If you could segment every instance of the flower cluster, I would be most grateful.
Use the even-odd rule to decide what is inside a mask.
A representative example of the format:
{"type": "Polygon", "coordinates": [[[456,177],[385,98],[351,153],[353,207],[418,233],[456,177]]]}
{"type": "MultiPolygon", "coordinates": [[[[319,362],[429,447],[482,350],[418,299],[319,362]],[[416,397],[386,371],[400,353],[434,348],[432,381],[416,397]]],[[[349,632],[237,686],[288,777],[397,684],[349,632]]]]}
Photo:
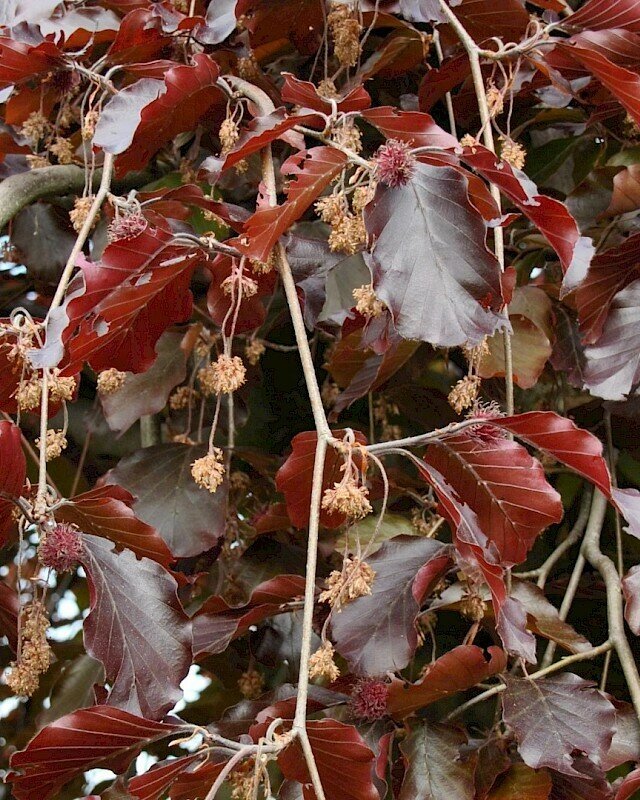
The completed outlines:
{"type": "Polygon", "coordinates": [[[214,494],[221,484],[222,484],[225,472],[225,468],[223,462],[223,453],[220,448],[214,447],[209,453],[193,462],[191,466],[191,473],[196,484],[214,494]]]}
{"type": "Polygon", "coordinates": [[[71,571],[79,561],[83,547],[80,532],[73,526],[66,523],[59,523],[51,531],[46,531],[38,546],[38,558],[43,565],[49,567],[59,573],[71,571]]]}
{"type": "Polygon", "coordinates": [[[343,191],[321,198],[315,205],[315,209],[322,220],[331,225],[331,232],[329,238],[330,249],[335,252],[342,252],[349,255],[358,252],[367,241],[367,235],[365,225],[361,213],[353,214],[349,207],[343,191]]]}
{"type": "Polygon", "coordinates": [[[188,386],[180,386],[170,395],[168,403],[170,408],[176,411],[188,408],[191,404],[199,399],[200,395],[196,389],[188,386]]]}
{"type": "Polygon", "coordinates": [[[84,196],[82,197],[76,197],[74,204],[74,208],[69,212],[69,216],[75,231],[79,233],[88,217],[94,199],[93,196],[84,196]]]}
{"type": "Polygon", "coordinates": [[[263,693],[265,684],[263,675],[258,671],[254,669],[250,669],[242,673],[238,681],[238,688],[245,699],[255,699],[263,693]]]}
{"type": "Polygon", "coordinates": [[[527,154],[525,149],[520,143],[516,142],[509,137],[501,136],[499,140],[501,144],[500,151],[500,158],[505,161],[513,167],[520,170],[524,168],[527,154]]]}
{"type": "Polygon", "coordinates": [[[359,313],[368,318],[378,317],[382,314],[385,308],[385,304],[377,298],[374,288],[371,284],[365,284],[355,289],[351,292],[355,301],[356,299],[356,309],[359,313]]]}
{"type": "Polygon", "coordinates": [[[325,641],[318,650],[311,655],[309,659],[309,676],[311,680],[319,679],[334,682],[340,675],[340,671],[334,660],[335,651],[331,642],[325,641]]]}
{"type": "Polygon", "coordinates": [[[46,638],[46,632],[49,626],[49,622],[44,605],[39,601],[35,601],[23,609],[20,630],[20,639],[19,654],[17,660],[11,663],[6,679],[6,683],[13,693],[19,696],[30,697],[38,689],[40,675],[47,671],[51,663],[51,651],[46,638]]]}
{"type": "Polygon", "coordinates": [[[328,25],[334,44],[334,52],[342,67],[351,67],[356,65],[360,56],[361,49],[360,42],[361,26],[359,21],[353,15],[352,10],[347,4],[338,4],[333,6],[327,18],[328,25]]]}
{"type": "MultiPolygon", "coordinates": [[[[66,448],[68,443],[65,434],[63,430],[48,429],[46,433],[45,450],[45,457],[47,462],[58,458],[66,448]]],[[[35,442],[38,447],[40,446],[40,438],[36,438],[35,442]]]]}
{"type": "Polygon", "coordinates": [[[110,368],[99,373],[97,380],[97,389],[98,393],[105,396],[115,394],[121,389],[125,382],[126,378],[126,373],[118,370],[114,368],[110,368]]]}
{"type": "Polygon", "coordinates": [[[334,610],[339,611],[342,606],[360,597],[371,594],[371,589],[376,572],[366,563],[356,558],[352,559],[348,557],[344,559],[342,571],[333,570],[325,582],[327,588],[319,595],[319,601],[328,603],[334,610]]]}
{"type": "Polygon", "coordinates": [[[246,381],[246,369],[240,357],[221,354],[216,361],[198,371],[198,380],[205,395],[228,393],[236,392],[246,381]]]}
{"type": "Polygon", "coordinates": [[[373,159],[375,176],[377,180],[388,186],[393,188],[406,185],[413,175],[417,163],[410,146],[405,142],[394,139],[387,139],[386,143],[379,147],[373,159]]]}
{"type": "Polygon", "coordinates": [[[387,709],[389,689],[387,684],[381,680],[372,678],[359,681],[355,686],[352,692],[349,704],[349,708],[353,716],[359,719],[370,721],[374,721],[381,718],[386,715],[387,709]]]}
{"type": "Polygon", "coordinates": [[[253,366],[257,364],[266,350],[265,346],[261,340],[256,338],[252,338],[245,347],[245,356],[248,362],[253,366]]]}

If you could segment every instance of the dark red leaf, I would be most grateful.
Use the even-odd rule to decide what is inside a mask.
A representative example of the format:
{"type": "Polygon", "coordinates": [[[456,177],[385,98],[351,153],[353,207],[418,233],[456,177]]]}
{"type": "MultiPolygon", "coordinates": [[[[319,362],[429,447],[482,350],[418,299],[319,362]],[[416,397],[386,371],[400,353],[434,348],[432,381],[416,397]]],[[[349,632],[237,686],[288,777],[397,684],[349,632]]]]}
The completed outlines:
{"type": "Polygon", "coordinates": [[[440,66],[429,71],[424,77],[419,88],[419,105],[422,110],[428,111],[449,92],[464,81],[470,73],[469,59],[467,53],[460,53],[445,59],[440,66]]]}
{"type": "Polygon", "coordinates": [[[486,246],[486,224],[470,203],[465,177],[453,168],[417,163],[412,178],[404,185],[392,188],[379,183],[374,200],[365,208],[365,225],[374,245],[371,256],[376,294],[390,308],[397,331],[405,338],[426,341],[436,345],[449,346],[478,341],[506,326],[507,322],[500,310],[503,304],[498,263],[486,246]],[[439,297],[438,305],[423,303],[425,297],[439,297]]]}
{"type": "Polygon", "coordinates": [[[130,780],[127,788],[130,794],[139,800],[158,800],[172,785],[182,773],[195,762],[202,760],[202,754],[195,753],[190,755],[165,761],[155,765],[147,772],[130,780]]]}
{"type": "MultiPolygon", "coordinates": [[[[169,232],[149,226],[135,238],[116,241],[106,248],[99,262],[80,261],[83,275],[74,279],[68,291],[68,299],[60,314],[67,319],[63,337],[67,352],[63,365],[70,371],[88,361],[96,372],[113,367],[122,371],[142,372],[151,367],[157,356],[155,346],[162,333],[170,324],[187,320],[192,310],[192,297],[188,287],[192,273],[202,255],[193,249],[172,244],[172,236],[169,232]]],[[[45,352],[50,348],[54,361],[60,344],[54,338],[51,342],[48,337],[45,352]]]]}
{"type": "MultiPolygon", "coordinates": [[[[473,39],[477,41],[482,41],[495,36],[502,37],[504,41],[520,41],[530,23],[529,15],[520,0],[502,0],[498,5],[492,0],[464,0],[459,7],[455,9],[455,14],[473,39]]],[[[458,35],[448,27],[440,29],[444,40],[458,45],[458,35]]]]}
{"type": "Polygon", "coordinates": [[[524,678],[505,677],[508,689],[503,695],[504,721],[512,728],[518,741],[518,750],[526,764],[535,769],[546,766],[569,775],[579,775],[572,765],[572,752],[578,750],[598,760],[606,754],[612,742],[615,722],[615,708],[590,682],[570,673],[563,674],[534,681],[524,678]]]}
{"type": "Polygon", "coordinates": [[[596,30],[618,28],[640,33],[640,12],[635,0],[587,0],[567,22],[568,26],[581,28],[587,30],[596,30]]]}
{"type": "Polygon", "coordinates": [[[635,120],[640,123],[640,76],[634,72],[616,64],[594,49],[572,44],[562,44],[561,46],[567,54],[580,63],[596,77],[604,87],[606,87],[635,120]]]}
{"type": "Polygon", "coordinates": [[[622,588],[625,599],[625,618],[630,628],[636,635],[640,636],[640,565],[635,565],[629,569],[622,581],[622,588]]]}
{"type": "Polygon", "coordinates": [[[460,758],[461,748],[467,744],[467,737],[460,728],[429,723],[420,725],[401,743],[400,748],[406,765],[406,769],[398,800],[438,800],[448,798],[459,800],[472,800],[475,796],[474,777],[474,763],[472,759],[464,761],[460,758]]]}
{"type": "Polygon", "coordinates": [[[505,579],[504,566],[500,563],[497,549],[480,527],[479,520],[474,510],[464,503],[453,488],[437,470],[425,462],[420,470],[424,477],[434,488],[440,502],[440,512],[450,523],[454,532],[454,545],[458,554],[458,559],[467,575],[474,581],[483,578],[490,590],[496,622],[496,628],[507,651],[532,663],[536,662],[536,639],[527,629],[527,614],[518,600],[508,595],[505,579]]]}
{"type": "Polygon", "coordinates": [[[16,800],[47,800],[58,795],[59,790],[74,777],[99,765],[117,772],[124,771],[145,744],[167,736],[179,729],[178,725],[150,721],[118,709],[105,706],[97,706],[73,712],[47,726],[32,739],[24,750],[14,753],[11,758],[12,771],[8,776],[16,800]]]}
{"type": "Polygon", "coordinates": [[[450,550],[446,545],[429,539],[407,536],[397,536],[383,544],[377,552],[367,558],[367,562],[375,573],[370,595],[360,597],[343,606],[340,612],[331,615],[331,634],[337,650],[348,662],[352,673],[374,677],[402,669],[408,664],[417,646],[416,618],[423,598],[450,566],[450,550]]]}
{"type": "MultiPolygon", "coordinates": [[[[365,744],[355,727],[332,719],[308,720],[307,729],[310,743],[327,800],[379,800],[379,794],[371,779],[371,771],[374,754],[365,744]]],[[[278,755],[277,762],[285,778],[302,783],[304,800],[316,800],[316,795],[312,788],[304,757],[300,746],[297,741],[278,755]]]]}
{"type": "Polygon", "coordinates": [[[181,557],[195,556],[215,546],[225,531],[227,500],[227,486],[226,482],[213,494],[196,485],[191,474],[191,464],[206,453],[206,445],[187,445],[179,443],[168,443],[138,450],[122,459],[117,466],[105,476],[105,481],[121,486],[135,496],[134,511],[137,516],[155,529],[168,546],[174,556],[181,557]]]}
{"type": "Polygon", "coordinates": [[[124,549],[119,554],[111,543],[94,536],[84,535],[82,563],[87,573],[91,596],[91,610],[84,624],[85,647],[87,652],[103,664],[110,687],[108,703],[151,719],[160,718],[183,696],[179,687],[191,664],[191,626],[177,597],[177,584],[171,574],[154,561],[145,558],[138,560],[130,550],[124,549]]]}
{"type": "Polygon", "coordinates": [[[22,83],[63,69],[67,63],[64,55],[52,41],[42,41],[38,44],[31,45],[3,36],[0,39],[0,87],[4,88],[14,84],[18,85],[22,83]]]}
{"type": "Polygon", "coordinates": [[[205,653],[214,654],[223,652],[232,640],[246,632],[249,627],[269,617],[283,612],[282,606],[293,599],[304,595],[304,578],[296,575],[280,575],[258,585],[253,591],[248,603],[236,607],[230,606],[225,599],[217,595],[209,598],[194,617],[193,623],[194,653],[196,657],[205,653]]]}
{"type": "Polygon", "coordinates": [[[242,17],[250,33],[251,46],[255,49],[263,45],[267,46],[288,39],[303,54],[315,54],[318,50],[325,27],[324,10],[321,0],[248,0],[238,0],[236,7],[236,18],[242,17]]]}
{"type": "Polygon", "coordinates": [[[182,772],[174,782],[169,794],[170,800],[191,800],[195,797],[205,797],[219,774],[228,760],[228,751],[219,752],[214,750],[209,761],[193,771],[182,772]]]}
{"type": "MultiPolygon", "coordinates": [[[[281,91],[282,101],[327,114],[332,114],[332,105],[327,99],[320,95],[316,86],[311,82],[301,80],[290,73],[283,72],[284,82],[281,91]]],[[[358,85],[343,97],[336,100],[338,112],[348,113],[368,109],[371,103],[371,98],[362,85],[358,85]]]]}
{"type": "Polygon", "coordinates": [[[365,111],[361,116],[381,131],[388,138],[397,139],[410,143],[412,147],[454,148],[459,146],[457,139],[436,124],[432,117],[428,114],[417,112],[402,111],[390,106],[381,106],[365,111]]]}
{"type": "Polygon", "coordinates": [[[212,108],[223,104],[223,95],[217,84],[219,73],[218,65],[207,54],[201,53],[193,57],[193,65],[177,65],[165,73],[163,83],[147,78],[123,89],[106,103],[100,117],[93,141],[95,146],[120,156],[116,161],[116,169],[118,176],[140,168],[166,143],[182,132],[193,130],[204,115],[212,112],[212,108]]]}
{"type": "Polygon", "coordinates": [[[630,236],[619,245],[598,253],[592,261],[584,281],[580,284],[575,295],[578,317],[583,340],[587,344],[596,342],[602,333],[612,302],[618,292],[640,277],[640,233],[630,236]]]}
{"type": "Polygon", "coordinates": [[[481,529],[495,547],[503,564],[516,564],[522,561],[538,536],[550,523],[561,521],[563,510],[559,495],[547,482],[542,466],[518,443],[497,437],[491,441],[481,441],[470,434],[464,432],[429,446],[425,455],[425,461],[442,475],[460,497],[477,515],[481,529]]]}
{"type": "Polygon", "coordinates": [[[92,490],[66,501],[56,509],[55,516],[60,521],[77,525],[79,529],[85,533],[105,538],[134,552],[140,558],[146,557],[166,567],[173,561],[174,557],[166,544],[155,529],[139,519],[131,509],[135,498],[126,490],[118,486],[106,485],[92,490]]]}
{"type": "Polygon", "coordinates": [[[131,11],[122,20],[115,38],[107,54],[107,59],[110,65],[119,64],[123,65],[136,62],[151,62],[170,49],[172,37],[163,31],[162,19],[160,15],[147,8],[140,8],[131,11]]]}
{"type": "MultiPolygon", "coordinates": [[[[305,528],[309,521],[313,468],[318,434],[313,430],[295,435],[292,441],[292,451],[276,475],[276,488],[284,494],[288,513],[292,524],[299,528],[305,528]]],[[[340,470],[344,463],[344,458],[334,447],[328,447],[325,459],[323,478],[323,491],[342,479],[343,474],[340,470]]],[[[320,519],[322,526],[329,528],[338,528],[344,523],[345,517],[341,513],[322,509],[320,519]]],[[[366,445],[366,436],[355,430],[355,441],[362,445],[366,445]]],[[[345,430],[336,430],[332,432],[334,438],[341,439],[345,434],[345,430]]]]}
{"type": "MultiPolygon", "coordinates": [[[[287,114],[285,108],[279,108],[267,115],[253,118],[247,125],[242,127],[238,141],[225,157],[221,166],[221,171],[225,171],[235,165],[243,159],[256,152],[275,140],[282,137],[296,125],[309,125],[316,121],[322,125],[322,119],[314,115],[306,115],[296,116],[287,114]]],[[[304,139],[300,140],[303,146],[304,139]]]]}
{"type": "Polygon", "coordinates": [[[496,647],[490,647],[486,654],[481,648],[471,645],[461,645],[447,652],[426,668],[423,676],[417,683],[408,683],[394,678],[389,687],[387,706],[388,714],[397,719],[401,719],[409,714],[450,695],[470,688],[505,670],[507,663],[506,653],[496,647]]]}
{"type": "Polygon", "coordinates": [[[601,489],[608,497],[611,492],[610,474],[602,454],[603,450],[602,444],[596,436],[577,427],[574,422],[553,412],[535,411],[508,417],[494,419],[496,425],[514,434],[518,438],[549,455],[574,470],[601,489]]]}
{"type": "MultiPolygon", "coordinates": [[[[0,420],[0,492],[13,497],[17,497],[21,495],[25,480],[26,472],[26,460],[22,449],[20,428],[11,422],[4,420],[0,420]]],[[[9,499],[0,499],[0,544],[4,543],[5,538],[12,529],[14,525],[11,515],[11,510],[15,507],[9,499]]]]}
{"type": "Polygon", "coordinates": [[[584,277],[594,252],[593,244],[588,237],[581,236],[577,223],[563,203],[539,193],[537,188],[525,175],[499,159],[487,149],[479,145],[464,149],[462,160],[486,179],[494,183],[541,232],[546,238],[559,256],[565,275],[563,286],[565,292],[572,291],[584,277]]]}
{"type": "Polygon", "coordinates": [[[604,770],[608,771],[628,762],[640,762],[640,724],[634,708],[630,703],[624,703],[608,696],[610,700],[614,703],[616,715],[616,723],[614,735],[611,747],[602,761],[601,766],[604,770]]]}
{"type": "Polygon", "coordinates": [[[316,147],[309,150],[302,151],[290,157],[282,166],[282,173],[292,176],[287,193],[287,198],[282,205],[261,208],[253,214],[245,224],[244,233],[239,244],[245,254],[260,261],[266,262],[274,246],[280,237],[309,207],[342,169],[346,161],[346,157],[342,152],[330,147],[316,147]]]}

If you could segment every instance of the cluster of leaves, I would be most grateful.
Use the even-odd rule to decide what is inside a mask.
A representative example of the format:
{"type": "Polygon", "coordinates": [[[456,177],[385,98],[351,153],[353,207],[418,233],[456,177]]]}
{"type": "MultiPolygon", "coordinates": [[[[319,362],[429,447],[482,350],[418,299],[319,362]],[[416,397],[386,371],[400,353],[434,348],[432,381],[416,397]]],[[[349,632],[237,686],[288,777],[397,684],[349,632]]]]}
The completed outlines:
{"type": "Polygon", "coordinates": [[[631,661],[640,653],[640,431],[637,420],[640,374],[640,7],[636,0],[237,0],[40,0],[0,4],[0,217],[6,233],[0,319],[0,524],[1,543],[0,622],[5,679],[0,688],[0,735],[7,760],[5,795],[21,800],[208,798],[216,780],[226,778],[233,798],[318,799],[317,782],[296,726],[301,664],[315,651],[305,721],[310,750],[327,800],[571,800],[628,800],[640,786],[640,680],[631,661]],[[47,609],[55,662],[17,699],[15,672],[26,664],[25,607],[47,609]],[[315,463],[323,413],[335,425],[324,462],[319,509],[315,463]],[[308,573],[306,544],[319,519],[318,576],[308,573]],[[311,639],[302,621],[308,580],[314,600],[311,639]],[[586,565],[579,547],[587,531],[601,556],[586,565]],[[577,675],[552,660],[556,646],[573,659],[577,675]],[[607,628],[624,607],[628,632],[607,628]],[[222,363],[235,369],[225,385],[214,369],[222,363]],[[610,504],[602,527],[596,506],[602,495],[610,504]],[[46,430],[57,448],[44,463],[46,430]],[[97,784],[95,767],[115,774],[97,784]]]}

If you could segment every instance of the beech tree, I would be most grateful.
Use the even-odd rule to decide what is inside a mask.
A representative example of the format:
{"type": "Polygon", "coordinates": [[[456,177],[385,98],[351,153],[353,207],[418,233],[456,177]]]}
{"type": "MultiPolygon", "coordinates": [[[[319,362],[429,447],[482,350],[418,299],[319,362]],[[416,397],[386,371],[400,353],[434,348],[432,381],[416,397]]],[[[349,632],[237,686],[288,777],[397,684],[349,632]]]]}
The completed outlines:
{"type": "Polygon", "coordinates": [[[0,708],[6,799],[235,800],[628,800],[640,787],[640,545],[640,227],[640,3],[632,0],[12,0],[0,4],[0,227],[4,233],[0,331],[0,631],[3,657],[0,708]]]}

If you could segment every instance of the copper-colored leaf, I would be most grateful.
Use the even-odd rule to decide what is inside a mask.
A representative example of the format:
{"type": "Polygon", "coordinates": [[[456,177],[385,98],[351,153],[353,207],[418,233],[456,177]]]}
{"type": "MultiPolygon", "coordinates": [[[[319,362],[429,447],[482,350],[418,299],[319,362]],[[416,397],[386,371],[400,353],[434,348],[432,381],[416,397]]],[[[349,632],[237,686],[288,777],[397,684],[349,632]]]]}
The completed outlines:
{"type": "Polygon", "coordinates": [[[258,585],[253,591],[248,603],[236,607],[229,605],[225,599],[217,595],[210,597],[196,614],[193,621],[193,649],[196,657],[205,653],[214,654],[223,652],[232,640],[246,632],[250,626],[278,613],[282,613],[284,604],[293,599],[304,596],[304,578],[296,575],[281,575],[258,585]]]}
{"type": "Polygon", "coordinates": [[[409,683],[396,679],[390,683],[387,705],[388,713],[396,719],[400,719],[423,707],[456,693],[470,688],[501,672],[506,668],[507,662],[505,653],[497,647],[491,647],[486,654],[481,648],[471,645],[461,645],[444,654],[433,663],[427,667],[422,678],[417,683],[409,683]]]}
{"type": "Polygon", "coordinates": [[[509,770],[498,782],[488,796],[486,800],[547,800],[551,791],[551,780],[549,774],[546,770],[533,770],[525,764],[514,764],[509,770]]]}
{"type": "Polygon", "coordinates": [[[343,168],[346,162],[346,157],[342,152],[330,147],[316,147],[298,153],[290,157],[282,166],[282,173],[292,176],[284,203],[273,207],[264,207],[255,212],[245,224],[244,233],[239,245],[245,254],[260,261],[266,262],[274,246],[282,234],[302,215],[343,168]]]}
{"type": "MultiPolygon", "coordinates": [[[[22,448],[20,427],[6,420],[0,420],[0,492],[7,496],[18,497],[22,493],[26,472],[26,461],[22,448]]],[[[11,510],[14,506],[10,500],[0,497],[0,545],[14,525],[11,515],[11,510]]]]}

